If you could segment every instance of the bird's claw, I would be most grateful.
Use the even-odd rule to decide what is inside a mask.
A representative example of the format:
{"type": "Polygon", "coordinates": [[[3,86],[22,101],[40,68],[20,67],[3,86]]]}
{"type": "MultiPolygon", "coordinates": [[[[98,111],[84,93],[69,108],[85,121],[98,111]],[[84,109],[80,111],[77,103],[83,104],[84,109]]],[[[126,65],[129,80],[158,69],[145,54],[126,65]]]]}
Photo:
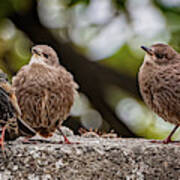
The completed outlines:
{"type": "Polygon", "coordinates": [[[167,139],[163,140],[150,140],[151,143],[161,144],[165,144],[176,143],[180,143],[180,141],[174,141],[167,139]]]}

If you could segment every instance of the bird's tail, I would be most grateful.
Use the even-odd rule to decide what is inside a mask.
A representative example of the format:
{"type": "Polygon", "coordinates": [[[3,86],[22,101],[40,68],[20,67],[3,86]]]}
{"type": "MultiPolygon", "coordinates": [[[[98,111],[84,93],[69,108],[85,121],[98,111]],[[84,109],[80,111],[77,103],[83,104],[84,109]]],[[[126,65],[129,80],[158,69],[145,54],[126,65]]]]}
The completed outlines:
{"type": "Polygon", "coordinates": [[[19,130],[20,136],[24,136],[29,137],[36,135],[36,131],[32,128],[26,123],[21,119],[19,118],[17,118],[17,121],[19,130]]]}

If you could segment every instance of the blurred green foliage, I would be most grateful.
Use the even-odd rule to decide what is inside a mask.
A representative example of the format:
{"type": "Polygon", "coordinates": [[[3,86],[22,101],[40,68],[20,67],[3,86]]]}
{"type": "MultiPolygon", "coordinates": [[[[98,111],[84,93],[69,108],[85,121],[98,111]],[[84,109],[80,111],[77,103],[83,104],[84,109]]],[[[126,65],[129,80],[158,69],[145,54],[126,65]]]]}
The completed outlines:
{"type": "Polygon", "coordinates": [[[79,3],[86,3],[87,4],[91,1],[89,0],[70,0],[70,2],[68,4],[69,8],[70,7],[79,3]]]}
{"type": "Polygon", "coordinates": [[[101,61],[101,63],[109,66],[113,68],[118,71],[120,71],[124,73],[126,73],[131,76],[135,77],[138,71],[140,65],[142,61],[142,58],[138,58],[131,48],[126,44],[124,44],[117,52],[110,57],[101,61]],[[122,65],[123,63],[123,67],[122,65]]]}

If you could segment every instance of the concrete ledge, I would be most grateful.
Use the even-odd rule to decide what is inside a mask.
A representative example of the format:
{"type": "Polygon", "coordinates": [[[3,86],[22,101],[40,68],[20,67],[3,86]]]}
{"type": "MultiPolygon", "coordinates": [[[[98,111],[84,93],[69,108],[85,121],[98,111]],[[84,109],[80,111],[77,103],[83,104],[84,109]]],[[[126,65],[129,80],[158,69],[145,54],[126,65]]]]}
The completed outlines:
{"type": "Polygon", "coordinates": [[[17,141],[6,144],[6,152],[7,158],[3,160],[2,153],[0,157],[0,179],[6,180],[7,179],[42,179],[44,180],[49,179],[72,180],[106,180],[129,179],[148,179],[152,180],[157,179],[178,179],[180,176],[180,144],[172,144],[166,145],[156,144],[152,144],[143,139],[127,139],[117,138],[113,139],[91,138],[85,138],[72,136],[69,140],[76,142],[80,142],[80,144],[66,145],[44,143],[32,144],[22,144],[17,141]]]}

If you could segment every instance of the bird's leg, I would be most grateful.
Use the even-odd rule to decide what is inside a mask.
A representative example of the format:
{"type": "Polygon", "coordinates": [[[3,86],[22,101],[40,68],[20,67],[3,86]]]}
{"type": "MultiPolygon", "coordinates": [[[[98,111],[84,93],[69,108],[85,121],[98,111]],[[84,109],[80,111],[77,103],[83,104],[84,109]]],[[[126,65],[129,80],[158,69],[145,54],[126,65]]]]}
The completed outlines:
{"type": "Polygon", "coordinates": [[[58,127],[57,126],[57,130],[63,135],[65,145],[66,144],[72,144],[64,134],[60,128],[58,127]]]}
{"type": "Polygon", "coordinates": [[[167,138],[163,140],[164,145],[165,144],[169,144],[167,143],[173,142],[171,139],[176,130],[178,129],[179,125],[176,125],[167,138]]]}
{"type": "Polygon", "coordinates": [[[2,130],[2,132],[0,140],[0,144],[2,151],[4,157],[5,157],[4,148],[4,140],[6,127],[5,125],[2,130]]]}
{"type": "Polygon", "coordinates": [[[38,144],[34,141],[30,140],[31,137],[32,139],[32,136],[26,136],[22,141],[23,144],[38,144]]]}
{"type": "Polygon", "coordinates": [[[173,143],[180,142],[178,141],[172,141],[171,139],[176,130],[178,129],[179,125],[176,125],[169,135],[168,136],[167,138],[162,141],[154,140],[150,141],[153,143],[163,143],[164,144],[173,143]]]}

